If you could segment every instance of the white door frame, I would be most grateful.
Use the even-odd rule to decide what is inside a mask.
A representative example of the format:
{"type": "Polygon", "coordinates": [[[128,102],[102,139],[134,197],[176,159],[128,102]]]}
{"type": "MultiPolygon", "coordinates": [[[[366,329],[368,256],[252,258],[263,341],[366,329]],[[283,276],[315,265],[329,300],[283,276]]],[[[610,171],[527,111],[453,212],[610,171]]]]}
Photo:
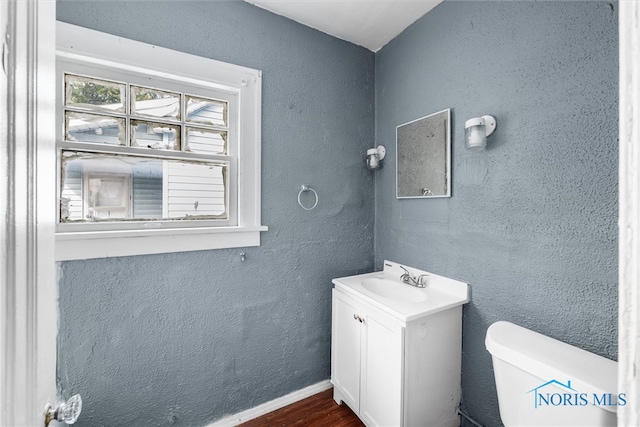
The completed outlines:
{"type": "Polygon", "coordinates": [[[0,29],[2,49],[0,76],[0,143],[0,215],[4,220],[0,230],[0,275],[2,279],[0,293],[0,426],[43,426],[43,409],[47,402],[55,404],[56,392],[55,374],[56,364],[57,305],[56,274],[54,257],[55,195],[55,109],[55,0],[2,0],[0,4],[0,29]]]}
{"type": "Polygon", "coordinates": [[[640,2],[621,0],[619,4],[619,41],[620,61],[619,82],[620,86],[619,175],[619,356],[618,391],[628,393],[627,405],[618,408],[618,426],[640,426],[640,183],[640,2]]]}

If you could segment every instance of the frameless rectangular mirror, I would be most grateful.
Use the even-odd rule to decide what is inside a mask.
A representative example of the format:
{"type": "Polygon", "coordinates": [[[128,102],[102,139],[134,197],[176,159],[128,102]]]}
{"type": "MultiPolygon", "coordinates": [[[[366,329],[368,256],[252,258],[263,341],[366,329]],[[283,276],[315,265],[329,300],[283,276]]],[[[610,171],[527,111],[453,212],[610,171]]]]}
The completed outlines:
{"type": "Polygon", "coordinates": [[[421,118],[396,127],[396,164],[397,174],[396,185],[396,198],[411,198],[450,197],[451,155],[450,126],[450,108],[421,118]]]}

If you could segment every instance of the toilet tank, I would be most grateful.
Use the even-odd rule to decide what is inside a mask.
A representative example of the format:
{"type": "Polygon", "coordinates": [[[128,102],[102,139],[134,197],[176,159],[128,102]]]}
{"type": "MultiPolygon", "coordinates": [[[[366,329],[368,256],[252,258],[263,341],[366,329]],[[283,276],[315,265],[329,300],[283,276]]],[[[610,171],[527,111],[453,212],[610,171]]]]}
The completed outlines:
{"type": "Polygon", "coordinates": [[[626,404],[626,394],[617,391],[617,362],[602,357],[511,323],[501,321],[493,324],[488,328],[485,344],[492,357],[501,419],[506,427],[517,426],[616,426],[616,407],[626,404]]]}

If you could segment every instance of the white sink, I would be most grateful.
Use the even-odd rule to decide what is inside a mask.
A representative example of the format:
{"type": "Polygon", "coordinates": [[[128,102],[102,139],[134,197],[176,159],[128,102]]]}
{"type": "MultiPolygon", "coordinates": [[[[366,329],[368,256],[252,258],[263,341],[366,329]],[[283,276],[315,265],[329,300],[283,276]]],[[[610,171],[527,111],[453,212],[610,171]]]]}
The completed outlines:
{"type": "Polygon", "coordinates": [[[333,279],[335,286],[345,292],[363,299],[400,320],[406,322],[464,304],[469,301],[469,293],[467,284],[456,280],[388,261],[384,261],[384,270],[376,272],[333,279]],[[418,288],[401,282],[401,277],[405,272],[405,268],[414,278],[426,274],[425,288],[418,288]]]}
{"type": "Polygon", "coordinates": [[[387,279],[374,277],[363,280],[362,285],[365,289],[384,298],[410,303],[417,303],[425,301],[427,297],[426,293],[420,289],[404,283],[387,279]]]}

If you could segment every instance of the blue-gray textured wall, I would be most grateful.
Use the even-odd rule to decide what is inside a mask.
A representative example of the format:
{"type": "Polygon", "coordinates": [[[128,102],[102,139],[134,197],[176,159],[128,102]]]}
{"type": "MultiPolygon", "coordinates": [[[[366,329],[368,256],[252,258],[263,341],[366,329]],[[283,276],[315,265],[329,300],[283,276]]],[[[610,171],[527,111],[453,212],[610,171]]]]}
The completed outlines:
{"type": "Polygon", "coordinates": [[[269,231],[262,234],[261,247],[67,262],[59,264],[60,326],[58,357],[59,387],[64,398],[76,392],[82,393],[84,405],[78,426],[200,426],[329,378],[330,370],[330,300],[331,278],[373,270],[373,175],[364,168],[363,156],[374,140],[374,53],[238,1],[57,1],[58,20],[189,53],[263,70],[262,165],[262,218],[269,231]],[[308,212],[299,207],[296,199],[301,184],[311,185],[319,194],[318,208],[308,212]],[[246,262],[241,263],[239,253],[246,251],[246,262]]]}
{"type": "Polygon", "coordinates": [[[463,364],[463,408],[486,427],[500,425],[491,360],[483,344],[487,327],[498,319],[511,321],[609,358],[617,358],[617,170],[618,72],[617,3],[601,2],[469,2],[445,1],[376,54],[376,140],[387,147],[386,167],[376,175],[375,265],[379,269],[386,258],[471,283],[472,299],[464,311],[463,364]],[[395,200],[395,143],[395,126],[446,108],[452,108],[453,126],[452,197],[448,199],[395,200]],[[464,121],[487,113],[497,117],[497,128],[485,151],[476,153],[464,149],[464,121]]]}
{"type": "Polygon", "coordinates": [[[58,19],[145,42],[263,70],[263,222],[270,227],[260,248],[247,248],[247,262],[240,264],[238,249],[60,263],[59,385],[64,396],[81,391],[86,402],[79,426],[201,425],[329,377],[330,278],[381,268],[385,258],[470,282],[473,299],[464,312],[463,408],[486,426],[500,425],[490,358],[483,345],[487,326],[497,320],[509,320],[615,360],[617,353],[617,4],[605,2],[444,2],[376,54],[374,83],[374,54],[241,2],[112,2],[58,0],[58,19]],[[446,108],[453,108],[453,197],[449,199],[395,200],[395,126],[446,108]],[[474,153],[464,150],[463,121],[482,114],[495,114],[499,125],[485,152],[474,153]],[[373,144],[374,132],[377,143],[388,147],[384,168],[375,174],[375,251],[374,247],[373,176],[362,168],[362,153],[373,144]],[[312,185],[320,192],[320,205],[312,212],[301,211],[295,199],[300,183],[312,185]]]}

